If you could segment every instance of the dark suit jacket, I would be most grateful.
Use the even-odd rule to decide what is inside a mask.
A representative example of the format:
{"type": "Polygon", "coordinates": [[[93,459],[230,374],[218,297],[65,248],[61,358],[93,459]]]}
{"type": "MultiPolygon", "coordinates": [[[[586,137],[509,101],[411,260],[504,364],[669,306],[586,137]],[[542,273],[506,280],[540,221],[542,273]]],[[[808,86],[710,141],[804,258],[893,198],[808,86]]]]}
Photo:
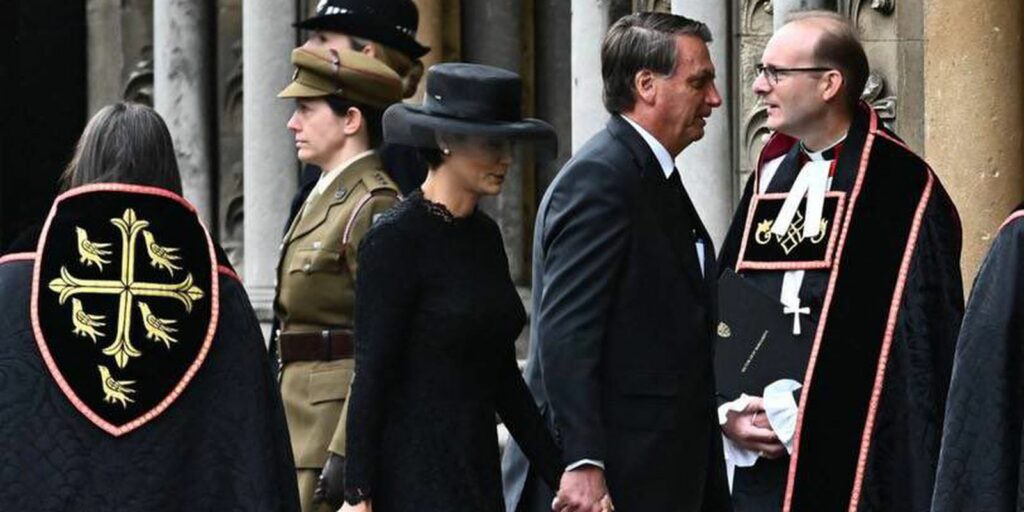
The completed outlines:
{"type": "MultiPolygon", "coordinates": [[[[715,312],[714,255],[707,232],[681,187],[672,189],[649,146],[625,120],[614,115],[605,129],[590,140],[560,172],[547,191],[539,209],[535,231],[532,336],[526,380],[568,463],[586,459],[603,461],[611,496],[620,512],[731,511],[715,409],[712,348],[715,312]],[[705,272],[702,276],[694,239],[705,240],[705,272]]],[[[528,480],[529,467],[519,447],[511,444],[504,460],[506,509],[515,512],[528,480]]]]}

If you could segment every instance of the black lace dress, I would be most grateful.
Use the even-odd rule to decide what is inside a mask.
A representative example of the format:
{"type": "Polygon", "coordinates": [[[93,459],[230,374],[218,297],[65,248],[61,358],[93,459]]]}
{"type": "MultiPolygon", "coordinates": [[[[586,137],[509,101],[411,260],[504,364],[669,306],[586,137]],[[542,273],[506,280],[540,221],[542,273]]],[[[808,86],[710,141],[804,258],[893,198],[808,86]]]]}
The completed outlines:
{"type": "Polygon", "coordinates": [[[370,496],[375,512],[495,512],[504,511],[495,412],[499,415],[550,486],[556,488],[563,467],[557,447],[547,431],[517,367],[513,344],[526,319],[522,303],[511,281],[500,234],[495,222],[479,210],[465,218],[455,218],[443,206],[427,201],[418,190],[382,217],[364,238],[359,251],[356,312],[356,370],[349,401],[346,494],[370,496]]]}

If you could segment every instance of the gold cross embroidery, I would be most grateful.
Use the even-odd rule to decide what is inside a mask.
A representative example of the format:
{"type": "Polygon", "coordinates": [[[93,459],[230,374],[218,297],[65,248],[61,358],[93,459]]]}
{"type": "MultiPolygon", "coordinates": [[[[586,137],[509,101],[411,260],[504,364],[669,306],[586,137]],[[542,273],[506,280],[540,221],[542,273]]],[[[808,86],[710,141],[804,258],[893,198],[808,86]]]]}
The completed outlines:
{"type": "MultiPolygon", "coordinates": [[[[73,276],[64,265],[60,268],[60,277],[49,282],[49,289],[59,294],[59,303],[63,305],[68,298],[78,295],[119,295],[117,331],[113,342],[103,350],[103,354],[113,357],[119,368],[124,368],[132,357],[143,355],[131,342],[132,307],[136,301],[143,317],[146,337],[163,342],[169,347],[171,342],[177,341],[168,334],[176,331],[169,326],[175,321],[155,317],[138,297],[172,298],[185,305],[186,313],[191,313],[193,303],[204,296],[203,291],[194,284],[191,272],[181,282],[168,284],[136,281],[134,273],[138,235],[149,225],[148,221],[138,219],[133,209],[126,209],[122,217],[110,220],[121,233],[122,248],[120,280],[79,279],[73,276]]],[[[179,259],[174,253],[177,249],[158,246],[149,232],[143,232],[151,266],[164,270],[173,276],[173,271],[180,268],[170,263],[179,259]]],[[[79,238],[78,248],[82,261],[95,263],[95,259],[89,256],[91,249],[99,244],[90,244],[84,230],[78,228],[79,238]]],[[[93,321],[93,327],[103,316],[87,314],[80,319],[93,321]]],[[[74,320],[78,320],[83,312],[75,299],[74,320]]],[[[97,335],[103,335],[94,329],[86,333],[95,340],[97,335]]],[[[80,322],[76,322],[76,330],[80,330],[80,322]]]]}

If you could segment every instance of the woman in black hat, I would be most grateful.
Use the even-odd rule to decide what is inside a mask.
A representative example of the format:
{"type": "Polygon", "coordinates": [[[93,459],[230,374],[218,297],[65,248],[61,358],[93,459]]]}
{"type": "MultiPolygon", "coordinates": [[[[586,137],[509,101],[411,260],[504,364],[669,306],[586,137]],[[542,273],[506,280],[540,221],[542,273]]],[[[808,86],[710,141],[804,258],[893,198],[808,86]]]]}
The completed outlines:
{"type": "Polygon", "coordinates": [[[501,235],[495,222],[477,207],[481,197],[499,194],[509,168],[515,142],[533,141],[550,150],[557,143],[552,128],[540,120],[521,118],[519,75],[487,66],[453,63],[434,66],[427,74],[427,99],[423,107],[395,104],[384,114],[385,139],[419,148],[431,168],[423,185],[382,217],[363,239],[358,258],[356,322],[356,375],[350,392],[346,478],[346,510],[402,511],[504,512],[495,413],[501,418],[551,488],[556,490],[564,465],[517,367],[514,344],[527,316],[511,279],[501,235]]]}

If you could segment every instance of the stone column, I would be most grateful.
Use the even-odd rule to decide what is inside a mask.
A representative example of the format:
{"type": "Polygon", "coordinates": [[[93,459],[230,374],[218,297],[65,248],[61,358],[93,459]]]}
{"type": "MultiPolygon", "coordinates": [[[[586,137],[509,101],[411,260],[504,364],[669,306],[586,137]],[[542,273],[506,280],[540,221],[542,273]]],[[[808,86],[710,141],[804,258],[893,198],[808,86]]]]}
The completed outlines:
{"type": "MultiPolygon", "coordinates": [[[[442,60],[444,45],[443,39],[445,30],[443,4],[443,0],[415,0],[419,13],[419,24],[417,30],[417,40],[422,44],[431,48],[430,52],[421,58],[425,70],[442,60]]],[[[416,93],[409,101],[420,104],[424,93],[426,80],[421,80],[416,93]]]]}
{"type": "Polygon", "coordinates": [[[608,114],[603,105],[602,98],[603,85],[601,72],[600,53],[601,43],[609,25],[608,11],[611,0],[571,0],[572,17],[571,21],[572,45],[571,49],[572,97],[572,136],[571,145],[573,153],[590,138],[604,127],[608,118],[608,114]]]}
{"type": "MultiPolygon", "coordinates": [[[[462,57],[467,62],[491,65],[519,73],[521,69],[522,49],[522,7],[519,0],[464,0],[461,7],[463,44],[462,57]]],[[[501,193],[497,198],[482,200],[481,207],[496,219],[501,229],[509,262],[511,277],[518,284],[526,284],[526,260],[524,240],[523,183],[522,155],[518,155],[517,161],[510,168],[501,193]]]]}
{"type": "Polygon", "coordinates": [[[117,0],[86,0],[87,19],[88,109],[90,116],[104,106],[117,101],[120,97],[125,57],[122,44],[123,38],[121,27],[121,2],[117,0]],[[101,54],[105,58],[95,58],[101,54]]]}
{"type": "Polygon", "coordinates": [[[560,168],[571,156],[573,147],[572,138],[573,92],[568,85],[572,83],[572,57],[573,39],[571,31],[572,16],[571,5],[563,0],[537,0],[535,21],[536,40],[542,43],[536,46],[536,84],[536,116],[548,122],[556,129],[559,140],[558,154],[554,160],[549,162],[538,162],[536,185],[536,199],[541,198],[547,186],[560,168]]]}
{"type": "Polygon", "coordinates": [[[292,75],[290,52],[296,45],[296,32],[289,24],[297,17],[295,2],[279,0],[244,0],[242,4],[243,35],[243,152],[244,168],[243,172],[244,218],[243,225],[246,287],[258,317],[265,326],[271,321],[278,251],[291,200],[297,188],[297,163],[293,141],[285,125],[294,108],[294,102],[276,98],[277,93],[287,85],[292,75]]]}
{"type": "Polygon", "coordinates": [[[1024,198],[1024,93],[1021,88],[1024,78],[1024,41],[1024,5],[1018,0],[991,0],[984,2],[969,0],[933,0],[925,5],[925,153],[958,208],[963,224],[963,248],[962,267],[965,286],[970,286],[979,265],[1000,225],[1012,208],[1024,198]]]}
{"type": "Polygon", "coordinates": [[[175,146],[185,197],[195,205],[201,218],[209,229],[216,231],[212,190],[212,130],[215,118],[212,107],[213,81],[211,3],[201,0],[155,0],[153,12],[154,28],[154,107],[162,115],[168,126],[175,146]]]}
{"type": "Polygon", "coordinates": [[[734,208],[733,200],[732,125],[731,95],[732,71],[729,43],[732,37],[729,2],[712,2],[688,0],[672,0],[672,12],[704,22],[710,28],[714,41],[708,46],[716,69],[716,84],[723,101],[723,105],[714,111],[705,128],[705,136],[687,148],[677,159],[677,166],[680,170],[683,181],[715,244],[716,249],[720,248],[730,224],[734,208]]]}
{"type": "Polygon", "coordinates": [[[815,9],[836,10],[836,0],[773,0],[773,22],[775,31],[784,24],[787,17],[792,11],[815,9]]]}

